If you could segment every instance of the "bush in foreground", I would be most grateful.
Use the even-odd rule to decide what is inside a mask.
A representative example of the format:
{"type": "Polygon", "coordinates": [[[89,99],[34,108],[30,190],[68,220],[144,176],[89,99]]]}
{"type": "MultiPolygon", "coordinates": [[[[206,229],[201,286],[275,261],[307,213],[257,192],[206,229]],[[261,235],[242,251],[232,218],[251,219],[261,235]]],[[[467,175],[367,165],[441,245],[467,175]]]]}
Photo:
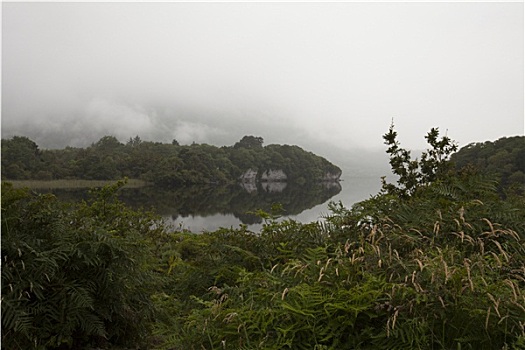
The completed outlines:
{"type": "Polygon", "coordinates": [[[125,345],[134,346],[144,341],[149,333],[149,325],[154,316],[154,306],[150,298],[155,280],[151,270],[150,244],[145,239],[156,231],[153,227],[156,218],[145,213],[133,212],[115,199],[114,193],[123,183],[107,187],[96,192],[92,201],[73,206],[59,202],[53,195],[32,195],[26,190],[15,190],[8,184],[2,183],[2,346],[9,349],[82,348],[88,346],[125,345]]]}

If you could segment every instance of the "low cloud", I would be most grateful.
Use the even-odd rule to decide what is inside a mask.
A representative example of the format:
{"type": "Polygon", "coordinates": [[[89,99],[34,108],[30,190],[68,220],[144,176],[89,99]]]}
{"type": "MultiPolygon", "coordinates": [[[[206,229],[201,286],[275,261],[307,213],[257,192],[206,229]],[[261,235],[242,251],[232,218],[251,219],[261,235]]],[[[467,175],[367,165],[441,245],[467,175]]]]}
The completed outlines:
{"type": "Polygon", "coordinates": [[[182,144],[194,142],[229,146],[246,135],[262,136],[266,143],[290,143],[317,152],[329,147],[350,151],[359,148],[374,149],[383,147],[381,135],[387,131],[392,116],[404,147],[418,149],[427,146],[423,137],[432,126],[450,130],[450,134],[460,145],[523,133],[523,4],[415,4],[315,3],[303,4],[283,3],[245,4],[159,3],[151,4],[127,3],[5,3],[2,8],[2,137],[25,134],[44,148],[88,145],[105,135],[114,135],[122,141],[138,135],[144,140],[170,142],[175,138],[182,144]]]}
{"type": "MultiPolygon", "coordinates": [[[[75,127],[75,133],[88,129],[90,136],[97,139],[106,135],[112,135],[123,141],[138,134],[143,140],[153,141],[170,142],[175,138],[180,144],[205,143],[212,139],[226,135],[226,131],[203,123],[179,119],[183,116],[177,116],[175,112],[168,116],[164,111],[159,115],[157,109],[135,104],[129,104],[98,98],[91,100],[85,109],[84,116],[75,127]]],[[[186,115],[185,118],[191,118],[191,115],[186,115]]]]}
{"type": "Polygon", "coordinates": [[[173,133],[173,138],[177,140],[181,144],[188,144],[193,142],[200,143],[204,143],[213,138],[219,136],[226,135],[226,132],[217,128],[211,127],[207,125],[199,123],[195,123],[188,121],[177,121],[174,128],[173,133]]]}
{"type": "Polygon", "coordinates": [[[154,110],[147,111],[143,106],[133,105],[127,105],[99,98],[94,98],[87,106],[84,118],[77,122],[75,129],[80,130],[91,130],[96,134],[103,136],[110,133],[120,139],[124,139],[134,135],[147,135],[152,133],[159,126],[155,126],[156,114],[154,110]]]}

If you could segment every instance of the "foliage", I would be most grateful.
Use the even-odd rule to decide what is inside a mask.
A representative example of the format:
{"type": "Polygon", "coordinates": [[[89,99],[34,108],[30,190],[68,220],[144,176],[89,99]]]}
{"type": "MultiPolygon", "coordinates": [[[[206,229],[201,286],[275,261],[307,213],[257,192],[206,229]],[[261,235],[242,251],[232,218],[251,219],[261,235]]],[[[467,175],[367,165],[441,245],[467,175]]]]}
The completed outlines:
{"type": "Polygon", "coordinates": [[[241,140],[234,145],[234,148],[261,148],[263,144],[264,141],[262,137],[248,136],[244,136],[241,140]]]}
{"type": "Polygon", "coordinates": [[[1,160],[2,176],[13,179],[26,179],[31,178],[35,174],[45,175],[40,172],[46,168],[43,166],[42,151],[38,149],[38,145],[28,138],[20,136],[15,136],[9,140],[2,139],[1,145],[2,147],[2,158],[1,160]]]}
{"type": "Polygon", "coordinates": [[[193,349],[202,348],[263,349],[302,348],[372,349],[421,348],[464,348],[487,349],[519,347],[525,337],[525,259],[524,230],[525,214],[523,203],[509,203],[500,200],[491,184],[480,178],[461,178],[450,193],[463,185],[481,189],[476,193],[462,192],[457,202],[438,184],[429,185],[426,194],[410,201],[399,201],[392,205],[383,204],[393,198],[381,195],[350,209],[335,205],[327,223],[300,224],[292,221],[276,222],[271,219],[259,235],[241,230],[216,232],[201,236],[190,236],[192,250],[184,249],[178,256],[176,266],[172,271],[175,287],[192,280],[191,289],[178,290],[164,299],[165,305],[171,305],[175,320],[169,328],[158,327],[157,332],[166,336],[166,347],[193,349]],[[368,214],[375,210],[381,211],[372,221],[368,214]]]}
{"type": "MultiPolygon", "coordinates": [[[[36,196],[4,186],[2,196],[2,339],[8,348],[76,348],[87,345],[136,346],[145,343],[147,347],[165,349],[521,349],[525,347],[525,198],[517,194],[501,198],[496,181],[471,169],[453,171],[446,160],[455,145],[434,129],[426,136],[432,148],[414,162],[407,151],[400,148],[393,127],[386,136],[393,170],[403,180],[365,201],[346,209],[341,203],[330,203],[331,214],[324,221],[305,224],[280,218],[282,206],[274,205],[270,211],[255,210],[264,223],[260,232],[250,232],[245,225],[199,234],[170,231],[148,214],[128,209],[113,197],[120,184],[96,190],[91,201],[67,208],[51,196],[36,196]]],[[[273,150],[285,159],[294,156],[294,146],[273,150]]],[[[261,149],[238,148],[255,159],[263,159],[261,149]]],[[[197,146],[189,146],[184,157],[199,155],[197,146]]]]}
{"type": "MultiPolygon", "coordinates": [[[[259,235],[244,230],[222,230],[204,235],[180,237],[180,244],[173,245],[172,288],[186,286],[171,294],[166,292],[161,302],[172,313],[169,326],[158,324],[155,332],[165,340],[165,348],[293,349],[430,349],[470,348],[475,349],[523,348],[525,333],[525,199],[517,196],[503,200],[498,196],[496,182],[468,170],[453,174],[442,161],[449,152],[437,153],[452,141],[437,141],[437,132],[428,135],[433,147],[414,170],[418,180],[404,197],[385,191],[349,209],[334,203],[330,206],[332,213],[324,223],[301,224],[293,221],[278,222],[273,214],[259,213],[267,221],[259,235]]],[[[396,150],[391,156],[404,155],[396,150]]]]}
{"type": "Polygon", "coordinates": [[[447,161],[452,153],[457,150],[457,146],[451,139],[446,136],[439,139],[439,130],[433,127],[425,137],[427,141],[432,148],[422,153],[421,160],[416,159],[412,160],[410,151],[402,148],[397,140],[397,133],[394,129],[394,124],[392,123],[388,133],[383,136],[385,143],[388,147],[387,152],[390,156],[390,163],[393,174],[398,176],[398,186],[391,184],[387,184],[383,177],[383,191],[395,195],[406,197],[413,195],[417,188],[430,183],[446,175],[447,171],[450,167],[447,161]]]}
{"type": "Polygon", "coordinates": [[[240,176],[250,168],[259,170],[259,179],[264,171],[280,169],[284,171],[290,181],[300,183],[322,181],[326,173],[340,175],[342,170],[325,159],[296,146],[280,145],[271,145],[263,147],[263,137],[245,136],[232,147],[217,147],[205,144],[180,145],[175,139],[169,144],[144,141],[138,136],[129,139],[126,144],[122,144],[113,136],[105,136],[87,148],[67,148],[60,150],[39,150],[37,145],[26,137],[15,136],[11,139],[2,140],[2,176],[10,180],[29,179],[69,179],[114,180],[126,177],[145,180],[165,187],[198,184],[229,184],[237,182],[240,176]]]}
{"type": "Polygon", "coordinates": [[[489,141],[478,143],[472,143],[462,148],[457,152],[452,155],[451,159],[455,164],[456,168],[459,169],[469,166],[473,167],[481,172],[495,176],[499,183],[499,189],[500,193],[508,192],[506,194],[516,193],[521,195],[525,194],[525,136],[516,136],[512,137],[503,137],[493,142],[489,141]]]}
{"type": "Polygon", "coordinates": [[[154,318],[154,306],[150,298],[155,280],[150,270],[152,261],[144,252],[150,245],[146,244],[146,237],[157,231],[152,228],[156,221],[150,214],[131,211],[114,199],[114,193],[124,182],[95,191],[93,200],[73,206],[59,202],[53,195],[34,195],[25,190],[16,190],[6,183],[2,184],[2,345],[10,349],[49,349],[61,347],[78,348],[88,346],[124,345],[133,346],[139,344],[147,337],[149,321],[154,318]]]}

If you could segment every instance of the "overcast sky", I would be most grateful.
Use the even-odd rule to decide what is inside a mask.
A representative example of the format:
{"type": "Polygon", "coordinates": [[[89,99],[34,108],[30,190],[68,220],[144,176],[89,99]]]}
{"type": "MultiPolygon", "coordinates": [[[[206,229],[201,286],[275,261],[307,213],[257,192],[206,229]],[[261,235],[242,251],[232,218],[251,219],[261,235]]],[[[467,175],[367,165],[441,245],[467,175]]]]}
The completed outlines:
{"type": "Polygon", "coordinates": [[[142,139],[169,142],[174,138],[183,144],[192,142],[231,145],[245,135],[263,136],[265,143],[297,144],[314,152],[326,146],[344,150],[359,148],[383,149],[381,135],[386,132],[393,117],[403,146],[416,149],[425,148],[424,134],[432,127],[438,127],[461,145],[524,133],[524,40],[523,3],[355,3],[165,3],[4,3],[2,7],[2,137],[26,134],[44,148],[87,145],[105,135],[115,135],[122,141],[138,134],[142,139]]]}

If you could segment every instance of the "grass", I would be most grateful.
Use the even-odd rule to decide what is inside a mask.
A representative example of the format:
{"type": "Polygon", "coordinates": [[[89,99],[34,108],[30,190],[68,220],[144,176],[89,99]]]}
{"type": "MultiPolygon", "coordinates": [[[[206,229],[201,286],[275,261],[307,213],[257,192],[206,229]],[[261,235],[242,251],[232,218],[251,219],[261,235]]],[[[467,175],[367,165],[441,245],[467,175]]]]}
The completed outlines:
{"type": "MultiPolygon", "coordinates": [[[[116,182],[116,180],[45,180],[6,180],[2,179],[2,181],[12,183],[14,188],[46,189],[58,189],[81,188],[85,188],[102,187],[116,182]]],[[[145,181],[137,179],[128,179],[127,184],[123,187],[134,188],[139,188],[148,185],[149,183],[145,181]]]]}

